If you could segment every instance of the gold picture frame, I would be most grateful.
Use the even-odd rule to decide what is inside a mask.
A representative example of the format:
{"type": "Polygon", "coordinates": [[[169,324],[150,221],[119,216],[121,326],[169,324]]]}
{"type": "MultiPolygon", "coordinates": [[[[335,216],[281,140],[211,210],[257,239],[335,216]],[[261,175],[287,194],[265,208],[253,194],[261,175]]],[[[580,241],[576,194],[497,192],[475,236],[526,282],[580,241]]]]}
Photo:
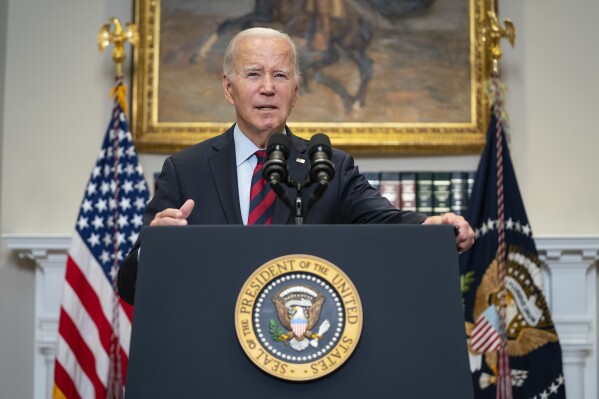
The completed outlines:
{"type": "Polygon", "coordinates": [[[308,59],[299,101],[288,122],[294,134],[307,138],[318,132],[327,133],[334,145],[352,153],[371,154],[459,154],[480,152],[484,144],[489,115],[486,83],[489,72],[482,43],[479,39],[481,24],[488,8],[485,0],[421,0],[421,10],[400,9],[401,4],[413,5],[419,3],[384,0],[328,0],[330,10],[317,15],[314,5],[321,0],[282,0],[268,3],[288,3],[264,16],[258,0],[135,0],[135,16],[140,34],[140,44],[135,48],[133,86],[132,131],[139,152],[171,153],[221,133],[234,123],[234,110],[226,103],[222,90],[222,55],[227,42],[243,26],[265,25],[288,31],[300,49],[300,60],[308,59]],[[332,30],[324,32],[314,27],[314,20],[323,16],[336,23],[346,22],[342,37],[334,39],[332,30]],[[356,44],[369,28],[371,36],[355,53],[356,44]],[[350,13],[357,5],[361,6],[359,18],[350,22],[350,13]],[[329,37],[329,48],[316,40],[317,36],[329,37]],[[341,41],[358,37],[346,47],[341,41]],[[304,26],[299,15],[313,22],[304,26]],[[302,13],[288,8],[302,6],[302,13]],[[287,11],[287,20],[282,20],[282,10],[287,11]],[[358,94],[364,86],[365,97],[358,94]]]}

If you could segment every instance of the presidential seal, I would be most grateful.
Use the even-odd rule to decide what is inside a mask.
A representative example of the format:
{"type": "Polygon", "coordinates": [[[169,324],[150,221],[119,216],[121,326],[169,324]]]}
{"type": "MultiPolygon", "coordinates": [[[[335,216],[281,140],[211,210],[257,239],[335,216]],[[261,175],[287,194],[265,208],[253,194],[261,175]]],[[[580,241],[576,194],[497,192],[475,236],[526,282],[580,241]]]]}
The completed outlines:
{"type": "Polygon", "coordinates": [[[237,335],[242,348],[254,364],[264,371],[278,378],[294,381],[304,381],[320,378],[336,370],[348,359],[358,343],[361,332],[363,316],[360,298],[353,284],[341,269],[324,259],[308,255],[289,255],[271,260],[258,268],[248,279],[241,290],[236,305],[235,323],[237,335]]]}

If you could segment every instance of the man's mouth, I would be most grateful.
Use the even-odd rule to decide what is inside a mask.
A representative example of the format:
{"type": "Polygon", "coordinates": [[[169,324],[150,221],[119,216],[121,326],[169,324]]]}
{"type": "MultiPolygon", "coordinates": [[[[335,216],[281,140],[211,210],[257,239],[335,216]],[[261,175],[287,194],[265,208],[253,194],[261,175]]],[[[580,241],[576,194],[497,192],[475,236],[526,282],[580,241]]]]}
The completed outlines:
{"type": "Polygon", "coordinates": [[[272,105],[264,105],[262,106],[258,106],[256,107],[259,111],[260,110],[268,111],[277,109],[277,107],[272,105]]]}

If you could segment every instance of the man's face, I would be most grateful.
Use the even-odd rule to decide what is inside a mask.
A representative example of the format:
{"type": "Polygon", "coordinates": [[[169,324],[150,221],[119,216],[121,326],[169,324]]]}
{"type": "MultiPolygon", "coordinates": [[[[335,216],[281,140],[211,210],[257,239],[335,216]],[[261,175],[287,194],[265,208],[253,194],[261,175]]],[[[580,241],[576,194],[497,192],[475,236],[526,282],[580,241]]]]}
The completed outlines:
{"type": "Polygon", "coordinates": [[[290,46],[284,39],[276,38],[261,38],[249,37],[240,40],[237,44],[235,71],[231,81],[223,76],[223,83],[226,100],[231,104],[235,106],[238,126],[254,143],[261,147],[265,146],[271,134],[282,132],[288,117],[298,98],[298,84],[295,80],[293,58],[290,46]]]}

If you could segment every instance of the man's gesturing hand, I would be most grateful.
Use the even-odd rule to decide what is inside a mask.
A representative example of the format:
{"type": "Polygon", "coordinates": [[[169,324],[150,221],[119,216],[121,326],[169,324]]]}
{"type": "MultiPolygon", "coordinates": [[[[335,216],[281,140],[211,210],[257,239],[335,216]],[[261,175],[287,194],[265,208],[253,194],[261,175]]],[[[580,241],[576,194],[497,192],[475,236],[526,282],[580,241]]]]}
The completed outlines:
{"type": "Polygon", "coordinates": [[[187,219],[191,213],[193,209],[195,204],[193,200],[189,199],[179,208],[181,209],[169,208],[157,213],[149,225],[153,226],[183,226],[187,225],[187,219]]]}

